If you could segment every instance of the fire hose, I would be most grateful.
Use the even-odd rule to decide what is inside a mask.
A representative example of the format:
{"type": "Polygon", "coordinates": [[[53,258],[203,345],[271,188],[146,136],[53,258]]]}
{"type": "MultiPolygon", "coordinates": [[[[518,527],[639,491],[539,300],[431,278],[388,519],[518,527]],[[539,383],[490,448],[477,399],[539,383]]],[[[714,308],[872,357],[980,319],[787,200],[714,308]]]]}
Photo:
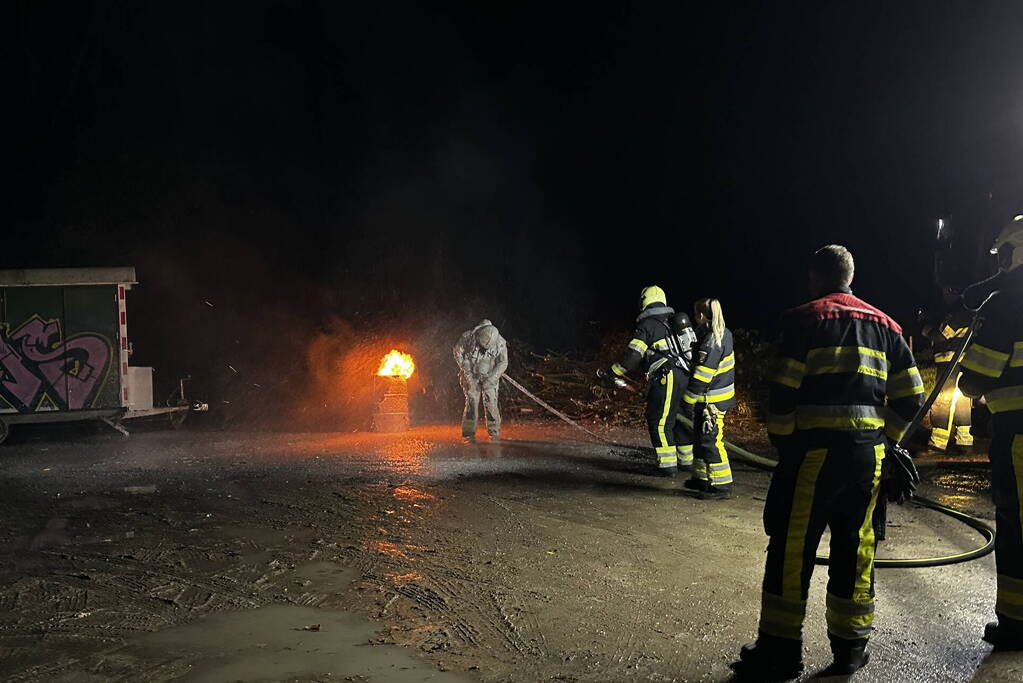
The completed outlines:
{"type": "MultiPolygon", "coordinates": [[[[961,522],[980,533],[985,542],[972,550],[949,555],[925,558],[876,558],[873,565],[878,568],[914,568],[943,566],[961,563],[984,557],[993,551],[995,542],[995,529],[982,520],[965,512],[946,506],[923,496],[913,495],[911,501],[920,507],[931,509],[961,522]]],[[[897,445],[907,442],[919,426],[947,380],[957,370],[978,323],[976,318],[952,362],[936,383],[930,395],[918,410],[905,434],[897,445]]],[[[636,448],[598,435],[556,409],[529,391],[519,383],[506,374],[501,377],[517,390],[555,416],[600,442],[612,446],[636,448]]],[[[778,461],[752,452],[727,441],[723,441],[726,450],[757,468],[770,471],[776,468],[778,461]]],[[[820,565],[828,565],[829,556],[817,554],[815,562],[820,565]]],[[[694,424],[687,418],[680,414],[679,418],[692,429],[694,424]]],[[[632,384],[625,384],[624,388],[634,393],[640,393],[632,384]]]]}

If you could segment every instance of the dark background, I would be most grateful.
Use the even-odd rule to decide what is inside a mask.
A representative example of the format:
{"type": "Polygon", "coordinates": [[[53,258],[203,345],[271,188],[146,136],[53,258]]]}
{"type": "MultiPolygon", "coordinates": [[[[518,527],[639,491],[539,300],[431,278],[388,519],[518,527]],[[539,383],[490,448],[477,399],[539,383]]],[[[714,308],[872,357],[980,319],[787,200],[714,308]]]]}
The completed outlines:
{"type": "Polygon", "coordinates": [[[7,160],[10,164],[0,268],[136,264],[142,285],[133,293],[131,328],[139,363],[161,366],[166,375],[213,372],[240,356],[252,373],[299,359],[310,337],[343,329],[439,347],[443,359],[458,333],[487,314],[507,336],[543,348],[589,351],[604,332],[630,327],[640,286],[660,283],[679,309],[706,294],[721,298],[731,327],[761,327],[804,298],[804,259],[811,249],[835,240],[851,247],[858,261],[856,292],[905,322],[933,296],[932,265],[935,218],[944,217],[958,230],[960,249],[980,253],[995,230],[1023,205],[1023,8],[1015,2],[847,2],[716,4],[720,7],[655,7],[653,3],[545,5],[257,2],[19,2],[1,9],[6,52],[7,160]]]}

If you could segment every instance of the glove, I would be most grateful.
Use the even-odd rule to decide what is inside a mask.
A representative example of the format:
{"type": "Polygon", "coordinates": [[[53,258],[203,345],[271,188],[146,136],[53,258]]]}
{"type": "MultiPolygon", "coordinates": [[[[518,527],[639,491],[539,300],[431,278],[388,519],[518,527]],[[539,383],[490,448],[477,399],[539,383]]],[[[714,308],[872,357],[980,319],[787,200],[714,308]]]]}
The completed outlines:
{"type": "Polygon", "coordinates": [[[714,434],[717,428],[716,419],[718,411],[713,405],[708,405],[704,408],[700,429],[703,434],[714,434]]]}
{"type": "Polygon", "coordinates": [[[628,388],[628,383],[621,377],[603,368],[598,368],[596,372],[596,376],[601,379],[607,381],[609,380],[611,384],[619,388],[628,388]]]}
{"type": "Polygon", "coordinates": [[[911,456],[906,449],[896,443],[889,448],[886,458],[882,482],[887,500],[894,503],[901,504],[911,500],[920,481],[920,477],[911,456]]]}

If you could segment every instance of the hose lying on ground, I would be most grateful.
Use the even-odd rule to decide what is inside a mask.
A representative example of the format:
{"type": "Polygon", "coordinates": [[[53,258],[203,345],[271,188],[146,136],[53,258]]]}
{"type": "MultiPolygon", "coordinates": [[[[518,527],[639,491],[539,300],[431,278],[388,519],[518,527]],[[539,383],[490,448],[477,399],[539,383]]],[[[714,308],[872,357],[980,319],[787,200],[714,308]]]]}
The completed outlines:
{"type": "MultiPolygon", "coordinates": [[[[940,504],[925,497],[914,495],[912,502],[922,507],[934,510],[960,521],[980,533],[985,540],[984,544],[972,550],[950,555],[926,558],[875,558],[874,565],[878,568],[911,568],[943,566],[965,562],[980,558],[992,552],[995,544],[995,530],[987,523],[967,513],[940,504]]],[[[582,431],[602,443],[617,446],[628,446],[600,436],[589,430],[529,392],[520,384],[506,375],[502,378],[507,380],[511,385],[539,405],[570,425],[582,431]]],[[[773,470],[777,465],[777,461],[757,454],[724,440],[724,446],[728,452],[760,469],[773,470]]],[[[817,555],[816,564],[827,565],[830,558],[825,555],[817,555]]],[[[692,422],[683,416],[678,416],[692,429],[692,422]]]]}

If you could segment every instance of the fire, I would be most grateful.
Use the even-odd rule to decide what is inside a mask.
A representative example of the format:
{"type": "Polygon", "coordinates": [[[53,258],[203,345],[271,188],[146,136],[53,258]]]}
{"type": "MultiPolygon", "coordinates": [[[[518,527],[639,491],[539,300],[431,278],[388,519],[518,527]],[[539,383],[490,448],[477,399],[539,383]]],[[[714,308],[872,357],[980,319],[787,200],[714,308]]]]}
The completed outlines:
{"type": "Polygon", "coordinates": [[[378,376],[400,377],[404,379],[410,378],[415,370],[415,365],[411,355],[392,349],[382,360],[377,373],[378,376]]]}

